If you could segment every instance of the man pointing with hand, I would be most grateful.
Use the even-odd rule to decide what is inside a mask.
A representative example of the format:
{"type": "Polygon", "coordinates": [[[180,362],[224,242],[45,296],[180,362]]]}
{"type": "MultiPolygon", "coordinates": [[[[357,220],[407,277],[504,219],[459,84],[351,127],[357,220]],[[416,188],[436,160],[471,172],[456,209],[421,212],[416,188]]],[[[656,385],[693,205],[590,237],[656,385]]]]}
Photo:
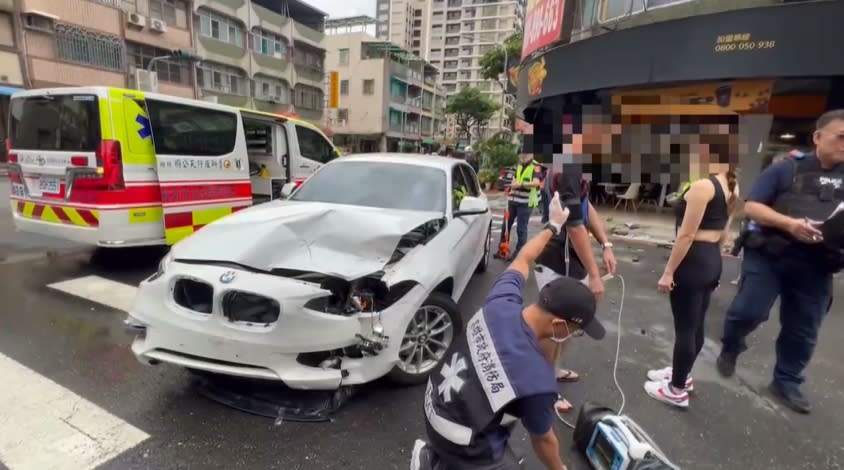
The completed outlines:
{"type": "Polygon", "coordinates": [[[564,470],[559,444],[553,429],[554,415],[553,406],[557,398],[555,371],[540,349],[540,341],[546,339],[561,342],[584,333],[595,339],[602,339],[606,331],[595,317],[596,301],[589,288],[572,278],[564,277],[554,280],[541,290],[537,303],[524,306],[521,292],[530,268],[549,240],[560,231],[570,214],[561,204],[556,192],[550,203],[549,224],[525,245],[494,285],[483,307],[467,322],[466,331],[456,339],[454,351],[430,377],[425,396],[425,411],[428,442],[416,441],[411,468],[423,470],[507,470],[520,468],[520,461],[508,444],[514,426],[520,421],[531,436],[531,442],[538,459],[550,470],[564,470]]]}

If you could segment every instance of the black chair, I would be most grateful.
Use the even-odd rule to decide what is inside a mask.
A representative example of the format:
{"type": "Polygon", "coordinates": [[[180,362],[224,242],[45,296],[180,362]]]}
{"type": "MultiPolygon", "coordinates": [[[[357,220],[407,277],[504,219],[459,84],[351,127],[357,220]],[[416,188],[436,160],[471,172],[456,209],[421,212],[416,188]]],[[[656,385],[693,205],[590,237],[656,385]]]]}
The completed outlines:
{"type": "Polygon", "coordinates": [[[662,193],[662,184],[658,183],[648,183],[648,186],[644,189],[642,197],[639,205],[646,206],[652,205],[656,210],[660,210],[660,202],[659,200],[662,193]]]}

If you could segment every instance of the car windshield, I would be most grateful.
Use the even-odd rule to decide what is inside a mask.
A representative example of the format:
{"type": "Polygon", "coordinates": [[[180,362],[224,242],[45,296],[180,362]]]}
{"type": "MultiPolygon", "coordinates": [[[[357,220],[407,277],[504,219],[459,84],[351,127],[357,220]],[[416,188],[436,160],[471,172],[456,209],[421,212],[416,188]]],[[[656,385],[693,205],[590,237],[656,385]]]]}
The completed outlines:
{"type": "Polygon", "coordinates": [[[309,178],[292,196],[289,200],[333,203],[389,209],[444,212],[446,207],[446,174],[443,170],[419,165],[399,163],[360,161],[333,161],[309,178]]]}

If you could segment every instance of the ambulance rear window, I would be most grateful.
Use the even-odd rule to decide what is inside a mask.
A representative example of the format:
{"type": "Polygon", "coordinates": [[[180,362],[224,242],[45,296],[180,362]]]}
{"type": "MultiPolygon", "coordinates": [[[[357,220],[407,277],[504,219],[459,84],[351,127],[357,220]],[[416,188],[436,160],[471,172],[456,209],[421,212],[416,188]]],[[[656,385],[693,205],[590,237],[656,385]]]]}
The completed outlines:
{"type": "Polygon", "coordinates": [[[14,149],[27,150],[77,151],[90,152],[96,150],[101,138],[97,95],[46,95],[11,99],[10,107],[10,138],[14,149]]]}

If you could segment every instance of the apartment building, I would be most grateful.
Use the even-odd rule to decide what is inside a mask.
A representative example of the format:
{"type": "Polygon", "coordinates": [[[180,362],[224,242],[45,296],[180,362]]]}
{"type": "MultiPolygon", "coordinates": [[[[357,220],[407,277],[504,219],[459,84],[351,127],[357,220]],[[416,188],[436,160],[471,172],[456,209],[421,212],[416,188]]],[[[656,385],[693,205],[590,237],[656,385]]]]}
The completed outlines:
{"type": "Polygon", "coordinates": [[[339,72],[339,106],[332,113],[329,123],[334,132],[335,144],[355,152],[385,151],[396,152],[426,152],[435,147],[440,137],[445,100],[443,91],[437,87],[437,68],[396,45],[362,32],[326,36],[327,68],[339,72]]]}
{"type": "Polygon", "coordinates": [[[326,73],[324,68],[325,50],[323,46],[325,13],[305,3],[294,0],[194,0],[194,4],[197,53],[204,59],[198,68],[197,81],[200,97],[216,97],[220,102],[278,112],[294,112],[305,119],[317,122],[324,122],[326,73]]]}
{"type": "MultiPolygon", "coordinates": [[[[20,36],[26,88],[65,86],[101,85],[125,87],[133,87],[135,68],[144,68],[152,57],[164,55],[171,49],[193,49],[191,26],[192,16],[187,2],[180,0],[19,0],[20,36]]],[[[164,93],[194,98],[194,89],[190,66],[185,64],[163,62],[158,64],[159,90],[164,93]]]]}
{"type": "Polygon", "coordinates": [[[159,92],[179,96],[213,100],[227,104],[277,112],[295,113],[303,118],[317,122],[324,122],[325,50],[322,45],[325,13],[297,0],[142,0],[0,0],[0,86],[6,76],[9,85],[19,85],[28,88],[94,85],[137,87],[135,70],[148,68],[152,58],[166,55],[174,49],[192,50],[204,59],[198,64],[158,60],[155,64],[159,92]]]}
{"type": "MultiPolygon", "coordinates": [[[[502,106],[502,110],[489,123],[486,136],[509,127],[508,112],[513,108],[514,100],[504,93],[500,83],[483,79],[480,74],[480,59],[512,34],[523,23],[524,11],[524,0],[377,0],[377,34],[380,39],[390,41],[422,57],[438,67],[441,72],[440,81],[446,93],[450,96],[465,87],[471,86],[480,89],[486,96],[502,106]]],[[[454,126],[450,119],[449,131],[453,134],[454,126]]]]}
{"type": "Polygon", "coordinates": [[[19,43],[17,35],[18,29],[14,23],[18,20],[15,14],[14,0],[0,0],[0,86],[13,87],[21,87],[24,83],[24,79],[21,64],[20,57],[17,52],[19,43]]]}

